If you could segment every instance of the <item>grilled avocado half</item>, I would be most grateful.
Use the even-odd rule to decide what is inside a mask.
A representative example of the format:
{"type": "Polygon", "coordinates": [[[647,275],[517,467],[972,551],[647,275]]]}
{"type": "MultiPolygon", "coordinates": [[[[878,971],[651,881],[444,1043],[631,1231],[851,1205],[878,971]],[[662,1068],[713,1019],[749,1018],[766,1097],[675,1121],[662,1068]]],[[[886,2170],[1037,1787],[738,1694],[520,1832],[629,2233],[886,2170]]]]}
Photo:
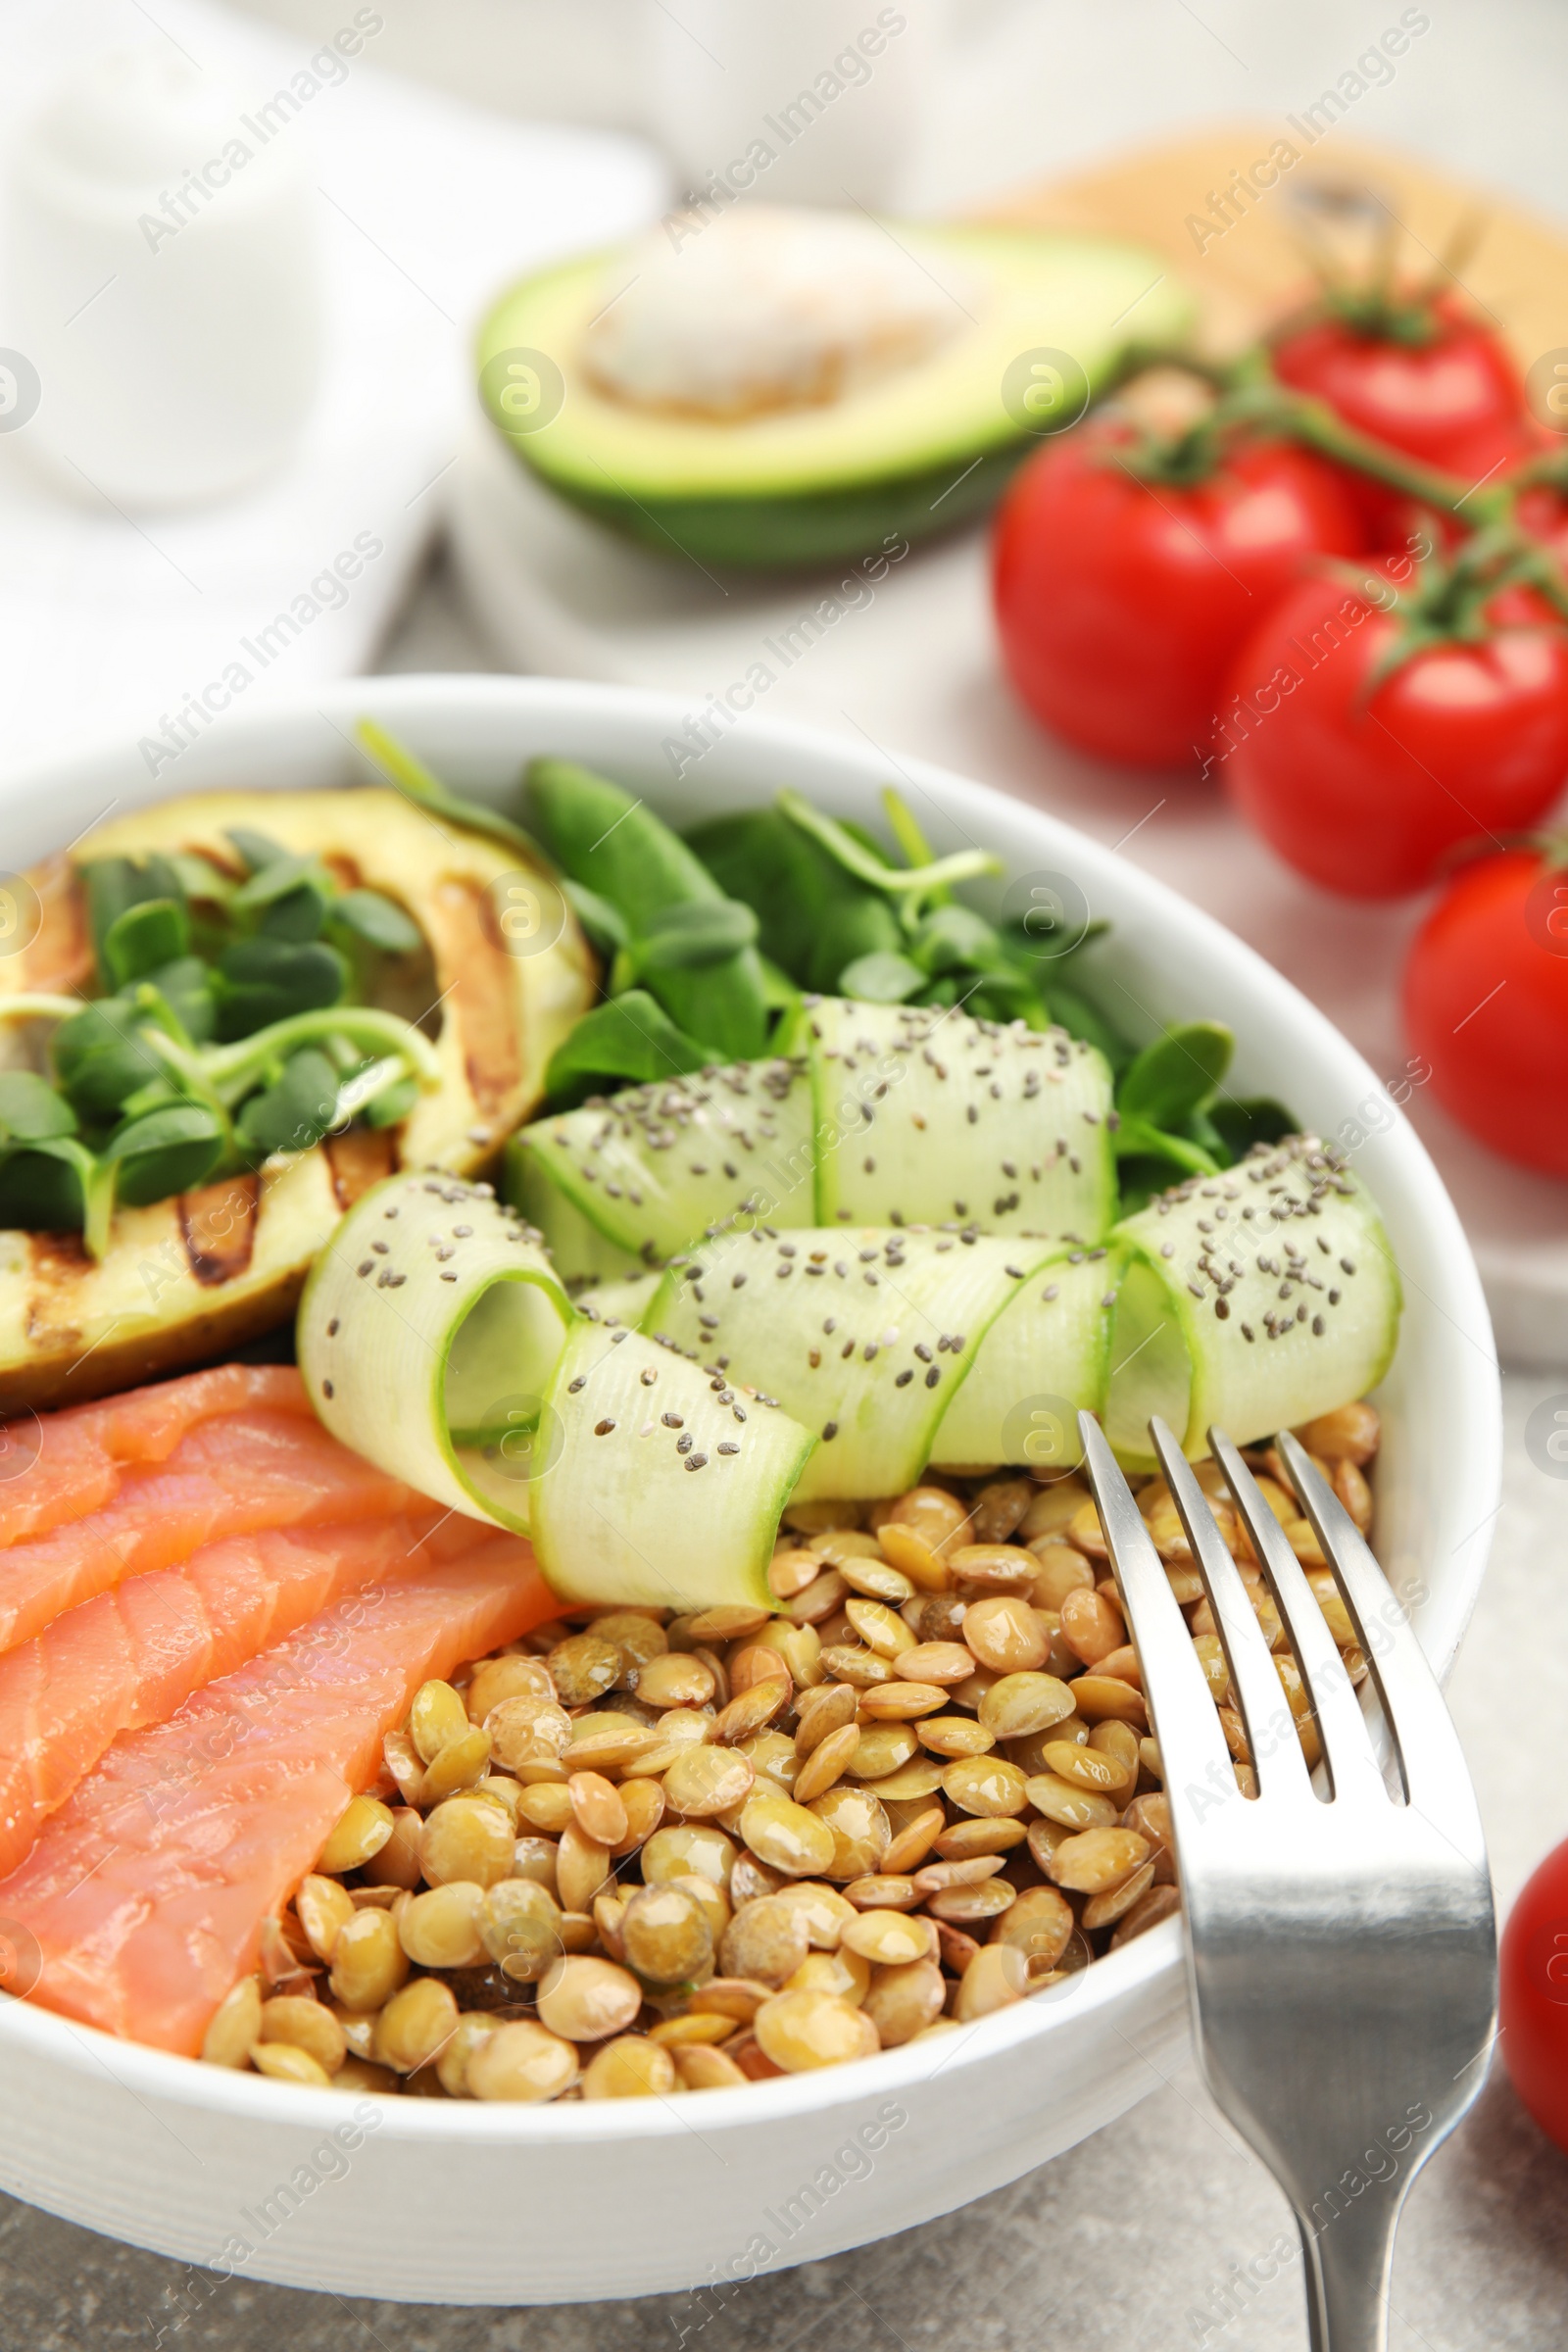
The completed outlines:
{"type": "MultiPolygon", "coordinates": [[[[311,1264],[346,1209],[368,1185],[399,1167],[428,1167],[470,1176],[483,1170],[540,1099],[548,1059],[594,997],[592,953],[552,882],[500,843],[432,819],[392,791],[372,788],[304,792],[220,792],[169,802],[107,824],[30,872],[43,917],[27,950],[0,961],[0,994],[94,992],[94,963],[81,868],[95,858],[196,852],[239,871],[229,835],[252,829],[291,852],[318,858],[345,887],[374,890],[397,902],[419,927],[429,956],[407,957],[393,1010],[432,1031],[442,1076],[400,1124],[379,1130],[352,1128],[303,1152],[144,1207],[116,1209],[107,1254],[95,1263],[77,1234],[0,1230],[0,1414],[102,1395],[240,1346],[291,1312],[311,1264]],[[517,941],[504,935],[510,882],[536,895],[517,941]]],[[[0,1027],[0,1054],[36,1064],[45,1031],[27,1024],[0,1027]]]]}

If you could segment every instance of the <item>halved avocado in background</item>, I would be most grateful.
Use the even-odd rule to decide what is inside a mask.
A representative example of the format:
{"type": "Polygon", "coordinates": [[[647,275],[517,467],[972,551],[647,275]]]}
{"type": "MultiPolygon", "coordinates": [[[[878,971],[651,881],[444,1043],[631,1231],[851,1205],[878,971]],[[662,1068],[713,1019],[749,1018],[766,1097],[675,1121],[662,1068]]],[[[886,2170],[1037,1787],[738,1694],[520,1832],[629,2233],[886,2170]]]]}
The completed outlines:
{"type": "Polygon", "coordinates": [[[830,402],[766,412],[735,422],[672,414],[607,395],[581,366],[584,331],[606,303],[607,272],[615,257],[602,253],[526,278],[500,300],[479,334],[480,388],[488,414],[520,460],[564,500],[648,545],[707,562],[763,569],[864,557],[901,538],[911,543],[988,511],[1011,470],[1054,420],[1071,421],[1131,342],[1168,341],[1186,327],[1193,306],[1155,253],[1110,240],[995,228],[898,224],[893,233],[919,267],[962,273],[964,322],[933,351],[830,402]],[[560,406],[547,421],[512,416],[503,403],[509,354],[541,355],[562,377],[560,406]]]}
{"type": "MultiPolygon", "coordinates": [[[[144,1207],[116,1209],[107,1255],[94,1263],[75,1233],[0,1231],[0,1413],[103,1395],[243,1344],[290,1314],[312,1261],[354,1198],[396,1166],[438,1168],[473,1176],[497,1157],[508,1135],[538,1103],[549,1059],[594,996],[593,959],[569,909],[516,851],[429,816],[393,791],[370,789],[211,793],[162,804],[102,826],[30,873],[46,918],[27,951],[0,961],[0,994],[90,990],[94,969],[79,867],[96,858],[190,852],[232,862],[231,831],[259,831],[291,852],[321,858],[345,886],[377,890],[401,905],[420,928],[428,955],[410,958],[419,1002],[409,997],[410,974],[387,1007],[433,1030],[443,1077],[396,1127],[349,1131],[310,1150],[144,1207]],[[553,910],[535,953],[510,953],[491,886],[512,875],[534,884],[553,910]]],[[[22,1046],[14,1030],[0,1032],[13,1059],[22,1046]]]]}

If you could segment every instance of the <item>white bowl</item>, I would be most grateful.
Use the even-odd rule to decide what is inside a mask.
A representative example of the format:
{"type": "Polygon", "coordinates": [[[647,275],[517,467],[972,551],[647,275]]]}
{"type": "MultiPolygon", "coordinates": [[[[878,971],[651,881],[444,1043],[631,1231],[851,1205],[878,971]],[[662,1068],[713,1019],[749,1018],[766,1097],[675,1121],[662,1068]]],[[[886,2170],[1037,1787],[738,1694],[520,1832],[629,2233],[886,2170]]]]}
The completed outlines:
{"type": "MultiPolygon", "coordinates": [[[[300,2286],[420,2301],[525,2305],[698,2287],[691,2326],[712,2317],[727,2284],[910,2227],[1003,2184],[1083,2138],[1158,2085],[1187,2034],[1180,1927],[1171,1921],[1063,1985],[956,2034],[826,2072],[671,2099],[536,2108],[361,2099],[289,2087],[121,2042],[17,2000],[0,2004],[0,2185],[62,2216],[182,2259],[300,2286]]],[[[1003,855],[1010,874],[1068,873],[1113,930],[1102,959],[1122,989],[1128,1026],[1206,1014],[1233,1026],[1242,1089],[1281,1093],[1319,1133],[1347,1142],[1382,1207],[1405,1281],[1406,1312],[1398,1357],[1382,1393],[1387,1434],[1379,1467],[1379,1551],[1440,1672],[1450,1663],[1479,1586],[1499,1487],[1499,1396],[1488,1316],[1464,1233],[1424,1150],[1368,1066],[1305,1000],[1232,935],[1146,875],[1037,809],[911,759],[896,774],[940,851],[978,841],[1003,855]]],[[[749,722],[673,778],[689,711],[673,698],[572,683],[458,676],[344,682],[303,703],[228,714],[154,777],[128,741],[35,771],[8,791],[5,863],[16,868],[75,836],[104,811],[208,786],[339,785],[359,772],[347,737],[362,712],[384,720],[458,788],[496,800],[514,790],[524,759],[549,751],[601,766],[680,822],[799,788],[836,813],[875,823],[890,763],[870,749],[808,730],[749,722]]]]}

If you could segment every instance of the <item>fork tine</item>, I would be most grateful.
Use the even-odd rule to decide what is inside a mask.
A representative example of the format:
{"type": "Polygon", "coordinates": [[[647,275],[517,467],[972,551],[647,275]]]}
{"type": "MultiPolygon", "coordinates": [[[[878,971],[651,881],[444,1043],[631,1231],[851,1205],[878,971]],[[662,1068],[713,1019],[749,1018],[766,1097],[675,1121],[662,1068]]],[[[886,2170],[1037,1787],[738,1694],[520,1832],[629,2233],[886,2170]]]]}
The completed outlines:
{"type": "Polygon", "coordinates": [[[1277,1604],[1313,1706],[1335,1799],[1361,1792],[1387,1798],[1367,1723],[1329,1629],[1295,1552],[1236,1447],[1220,1430],[1209,1429],[1209,1443],[1277,1604]]]}
{"type": "Polygon", "coordinates": [[[1485,1853],[1476,1800],[1457,1737],[1436,1678],[1407,1617],[1355,1525],[1298,1440],[1286,1431],[1276,1443],[1303,1510],[1334,1572],[1378,1690],[1398,1752],[1408,1803],[1442,1822],[1457,1845],[1462,1839],[1475,1853],[1485,1853]]]}
{"type": "Polygon", "coordinates": [[[1221,1798],[1238,1796],[1238,1786],[1213,1700],[1180,1608],[1127,1483],[1096,1419],[1081,1411],[1079,1421],[1085,1467],[1098,1506],[1115,1578],[1144,1675],[1146,1696],[1162,1762],[1164,1785],[1180,1843],[1183,1832],[1196,1832],[1205,1813],[1221,1798]]]}
{"type": "Polygon", "coordinates": [[[1151,1437],[1201,1575],[1229,1663],[1233,1688],[1239,1698],[1259,1793],[1315,1801],[1288,1701],[1240,1573],[1218,1531],[1204,1495],[1168,1427],[1157,1417],[1149,1422],[1151,1437]]]}

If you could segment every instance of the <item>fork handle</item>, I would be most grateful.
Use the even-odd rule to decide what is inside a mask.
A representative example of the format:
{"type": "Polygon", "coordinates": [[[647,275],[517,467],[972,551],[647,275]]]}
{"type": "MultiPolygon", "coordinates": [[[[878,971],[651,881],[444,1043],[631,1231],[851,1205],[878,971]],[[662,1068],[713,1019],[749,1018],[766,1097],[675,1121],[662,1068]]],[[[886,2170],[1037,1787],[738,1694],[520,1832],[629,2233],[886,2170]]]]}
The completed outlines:
{"type": "Polygon", "coordinates": [[[1394,2240],[1402,2194],[1396,2198],[1374,2182],[1355,2204],[1334,2214],[1321,2226],[1314,2216],[1297,2215],[1301,2239],[1311,2352],[1387,2352],[1388,2296],[1394,2240]]]}

